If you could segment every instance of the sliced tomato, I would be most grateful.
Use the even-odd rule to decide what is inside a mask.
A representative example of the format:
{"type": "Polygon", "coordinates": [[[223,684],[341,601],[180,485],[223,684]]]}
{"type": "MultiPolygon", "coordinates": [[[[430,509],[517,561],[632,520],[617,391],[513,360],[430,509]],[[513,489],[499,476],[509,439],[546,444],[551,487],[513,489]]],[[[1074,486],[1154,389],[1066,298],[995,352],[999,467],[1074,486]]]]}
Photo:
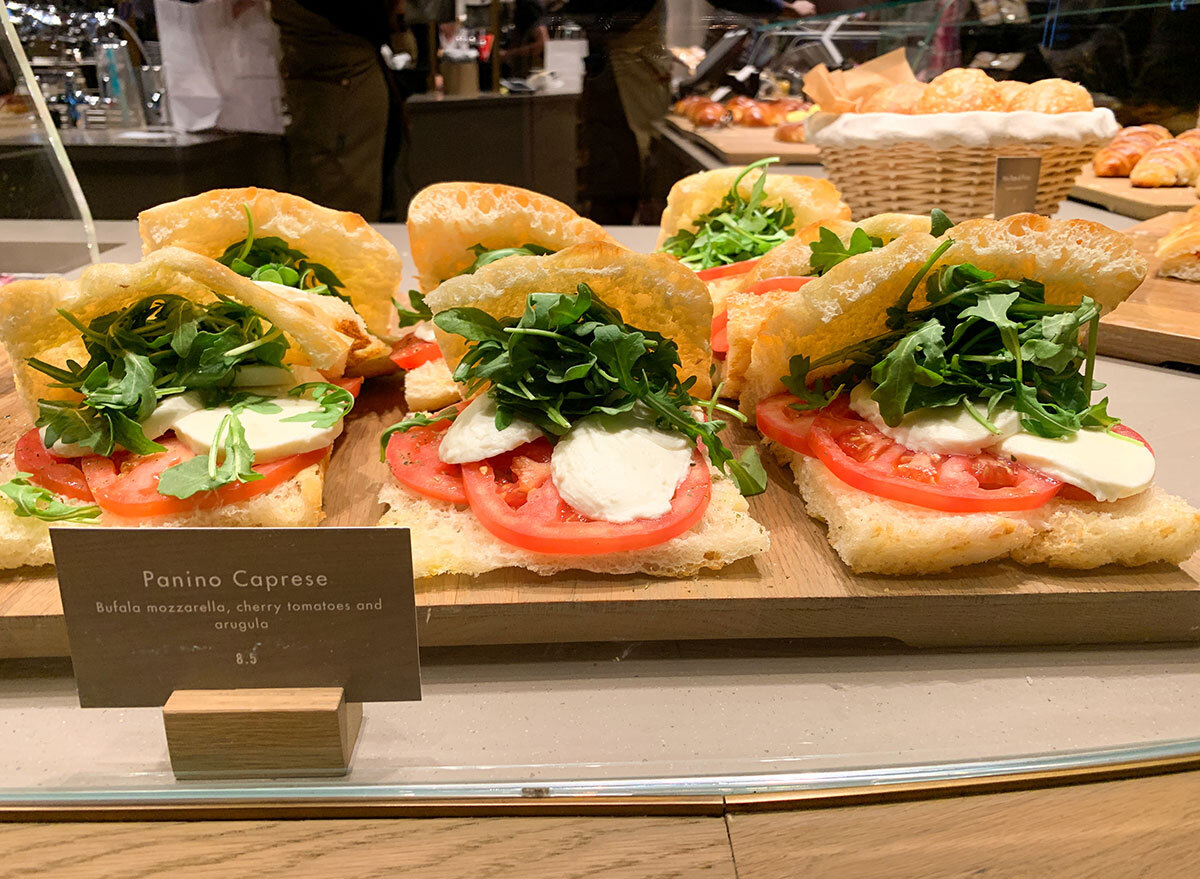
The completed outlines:
{"type": "Polygon", "coordinates": [[[747,273],[757,266],[761,257],[733,263],[716,266],[696,272],[698,278],[703,281],[708,282],[747,273]]]}
{"type": "Polygon", "coordinates": [[[415,334],[410,334],[396,343],[393,347],[390,358],[400,369],[411,370],[427,362],[440,359],[442,355],[438,343],[420,340],[415,334]]]}
{"type": "Polygon", "coordinates": [[[201,492],[185,499],[158,494],[158,478],[169,467],[189,459],[194,455],[170,432],[157,440],[167,450],[152,455],[138,456],[122,452],[111,457],[89,456],[81,460],[82,469],[95,501],[105,511],[122,517],[141,518],[192,512],[247,500],[270,491],[308,467],[321,461],[329,451],[327,447],[254,465],[254,470],[263,475],[262,479],[244,483],[236,482],[212,491],[201,492]]]}
{"type": "Polygon", "coordinates": [[[346,390],[356,399],[359,395],[364,380],[362,376],[351,377],[345,376],[325,379],[331,384],[333,384],[346,390]]]}
{"type": "Polygon", "coordinates": [[[1047,475],[988,453],[975,455],[933,454],[913,451],[895,442],[863,419],[825,411],[818,415],[809,428],[808,441],[814,454],[835,476],[848,485],[880,497],[946,512],[963,513],[1027,510],[1042,506],[1060,490],[1063,483],[1047,475]]]}
{"type": "Polygon", "coordinates": [[[552,446],[543,438],[506,455],[462,466],[463,482],[472,511],[486,529],[506,543],[534,552],[579,555],[592,555],[647,548],[658,545],[691,529],[703,516],[711,496],[711,481],[706,460],[697,449],[688,473],[674,494],[670,511],[662,517],[619,523],[592,520],[578,513],[561,498],[550,477],[549,457],[552,446]]]}
{"type": "Polygon", "coordinates": [[[445,464],[437,455],[444,433],[452,422],[444,420],[394,434],[390,437],[386,452],[386,458],[393,474],[400,483],[424,497],[459,504],[467,504],[460,464],[445,464]]]}
{"type": "MultiPolygon", "coordinates": [[[[1095,496],[1080,487],[1065,483],[1058,496],[1065,500],[1087,501],[1096,502],[1099,500],[1095,496]]],[[[1113,433],[1131,438],[1141,443],[1153,454],[1154,450],[1148,441],[1139,433],[1123,424],[1116,424],[1111,429],[1113,433]]]]}
{"type": "Polygon", "coordinates": [[[815,278],[811,276],[775,276],[758,281],[748,286],[743,292],[754,295],[761,295],[769,292],[784,291],[796,291],[815,278]]]}
{"type": "MultiPolygon", "coordinates": [[[[761,295],[768,292],[797,290],[814,278],[801,276],[778,276],[765,279],[749,286],[742,292],[754,295],[761,295]]],[[[713,318],[711,330],[711,347],[715,357],[722,359],[729,351],[728,334],[728,311],[724,310],[713,318]]]]}
{"type": "Polygon", "coordinates": [[[22,435],[15,446],[14,457],[18,471],[28,472],[33,483],[68,498],[92,502],[93,496],[80,466],[71,459],[63,458],[51,454],[45,447],[38,429],[34,428],[22,435]]]}
{"type": "Polygon", "coordinates": [[[825,409],[802,412],[790,407],[800,399],[787,392],[760,400],[756,408],[756,424],[763,435],[785,447],[810,457],[816,457],[808,441],[812,426],[818,414],[823,411],[856,418],[845,396],[839,397],[825,409]]]}

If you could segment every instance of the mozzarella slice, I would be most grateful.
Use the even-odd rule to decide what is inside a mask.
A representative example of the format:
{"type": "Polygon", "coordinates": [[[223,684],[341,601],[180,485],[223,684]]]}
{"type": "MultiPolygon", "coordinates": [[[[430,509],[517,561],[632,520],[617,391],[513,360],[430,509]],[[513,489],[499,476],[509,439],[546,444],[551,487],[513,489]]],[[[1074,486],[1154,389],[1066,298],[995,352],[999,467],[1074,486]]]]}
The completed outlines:
{"type": "Polygon", "coordinates": [[[1142,444],[1133,440],[1111,435],[1103,430],[1079,430],[1073,437],[1062,439],[1049,439],[1022,432],[1004,440],[994,449],[997,453],[1087,491],[1102,501],[1112,501],[1137,494],[1149,487],[1154,477],[1156,464],[1153,453],[1142,444]]]}
{"type": "MultiPolygon", "coordinates": [[[[317,428],[312,421],[288,422],[281,420],[298,414],[319,411],[321,407],[312,400],[289,397],[282,397],[271,400],[281,411],[273,413],[256,412],[252,409],[243,409],[237,413],[244,430],[247,442],[253,450],[257,464],[326,447],[332,444],[342,431],[344,424],[340,421],[330,428],[317,428]]],[[[176,419],[174,426],[176,436],[195,454],[207,454],[221,421],[232,410],[227,405],[207,409],[202,408],[176,419]]]]}
{"type": "Polygon", "coordinates": [[[511,424],[503,430],[497,430],[495,424],[496,404],[490,395],[485,393],[479,396],[463,409],[447,429],[439,447],[439,457],[444,463],[459,464],[474,462],[515,449],[542,436],[541,430],[527,420],[515,417],[511,424]]]}
{"type": "MultiPolygon", "coordinates": [[[[870,397],[875,385],[864,381],[854,388],[850,395],[850,406],[859,415],[888,437],[910,449],[930,453],[975,454],[1020,431],[1019,416],[1011,408],[1002,408],[996,413],[994,423],[1001,433],[994,434],[978,422],[963,405],[916,410],[905,415],[900,424],[894,427],[888,425],[881,415],[878,403],[870,397]]],[[[976,403],[976,410],[986,414],[986,403],[976,403]]]]}
{"type": "Polygon", "coordinates": [[[686,476],[693,457],[694,443],[682,435],[658,429],[649,421],[628,413],[619,416],[593,415],[578,421],[554,448],[551,460],[551,476],[561,497],[576,510],[591,518],[617,523],[662,516],[669,512],[676,489],[686,476]]]}
{"type": "MultiPolygon", "coordinates": [[[[158,438],[171,429],[178,418],[192,413],[203,408],[198,396],[192,393],[171,395],[161,400],[156,408],[141,424],[143,432],[147,438],[153,440],[158,438]]],[[[79,457],[96,454],[93,449],[80,445],[60,442],[55,443],[49,450],[52,454],[62,457],[79,457]]],[[[39,431],[44,445],[47,430],[43,427],[39,431]]]]}

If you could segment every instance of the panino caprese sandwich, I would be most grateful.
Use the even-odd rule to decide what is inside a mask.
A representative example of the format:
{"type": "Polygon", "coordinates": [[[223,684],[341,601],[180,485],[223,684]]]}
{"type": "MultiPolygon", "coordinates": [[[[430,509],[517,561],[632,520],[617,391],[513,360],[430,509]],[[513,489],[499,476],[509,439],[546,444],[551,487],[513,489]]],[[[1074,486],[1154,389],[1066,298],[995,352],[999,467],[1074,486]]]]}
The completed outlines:
{"type": "Polygon", "coordinates": [[[721,366],[724,396],[736,399],[740,395],[755,338],[770,315],[779,304],[810,281],[847,259],[876,250],[908,231],[941,234],[950,222],[941,211],[934,211],[932,217],[892,213],[876,215],[857,222],[839,219],[821,221],[810,225],[762,258],[726,298],[723,309],[718,309],[713,322],[712,344],[714,357],[721,366]]]}
{"type": "Polygon", "coordinates": [[[434,184],[418,192],[408,207],[407,226],[419,289],[408,292],[408,307],[398,306],[402,337],[392,356],[397,364],[408,371],[405,381],[406,403],[413,410],[441,408],[461,398],[461,393],[438,349],[424,296],[448,278],[472,273],[496,260],[516,255],[547,255],[588,240],[617,244],[601,226],[580,216],[563,202],[530,190],[500,184],[451,182],[434,184]]]}
{"type": "Polygon", "coordinates": [[[712,308],[705,287],[692,273],[667,256],[637,254],[607,243],[587,243],[545,257],[513,256],[442,284],[428,298],[441,347],[471,399],[434,413],[415,413],[384,432],[383,451],[394,478],[380,495],[389,508],[381,523],[412,528],[415,575],[474,574],[515,566],[546,574],[566,570],[684,576],[767,550],[768,533],[750,517],[744,495],[763,491],[766,476],[755,454],[735,458],[720,436],[725,416],[740,417],[710,394],[708,336],[712,308]]]}
{"type": "Polygon", "coordinates": [[[353,343],[297,304],[207,258],[178,248],[165,248],[132,265],[103,264],[87,267],[77,281],[59,277],[15,282],[0,288],[0,338],[11,360],[16,387],[32,421],[18,439],[0,490],[0,568],[51,563],[49,524],[280,526],[315,525],[321,518],[324,468],[361,380],[340,378],[353,343]]]}
{"type": "Polygon", "coordinates": [[[394,298],[401,286],[402,262],[397,250],[358,214],[333,210],[291,194],[252,188],[213,190],[141,211],[138,220],[144,255],[165,247],[181,247],[218,261],[261,286],[306,308],[353,341],[345,372],[352,376],[373,376],[396,371],[389,357],[391,342],[397,336],[394,298]]]}
{"type": "Polygon", "coordinates": [[[780,160],[776,157],[761,160],[742,168],[729,168],[702,172],[682,178],[672,186],[662,218],[656,249],[676,257],[708,285],[716,313],[723,310],[725,298],[767,253],[786,242],[798,230],[825,219],[850,219],[850,208],[841,200],[839,191],[830,181],[805,176],[767,173],[767,166],[780,160]]]}
{"type": "Polygon", "coordinates": [[[998,221],[975,219],[950,228],[938,239],[920,232],[905,234],[880,249],[844,261],[779,305],[755,342],[741,407],[791,466],[809,514],[827,524],[829,541],[851,570],[889,574],[927,573],[1008,556],[1020,563],[1074,568],[1184,561],[1200,546],[1200,512],[1155,485],[1155,456],[1148,440],[1110,413],[1093,374],[1099,317],[1131,294],[1145,276],[1146,263],[1126,237],[1098,224],[1021,214],[998,221]]]}

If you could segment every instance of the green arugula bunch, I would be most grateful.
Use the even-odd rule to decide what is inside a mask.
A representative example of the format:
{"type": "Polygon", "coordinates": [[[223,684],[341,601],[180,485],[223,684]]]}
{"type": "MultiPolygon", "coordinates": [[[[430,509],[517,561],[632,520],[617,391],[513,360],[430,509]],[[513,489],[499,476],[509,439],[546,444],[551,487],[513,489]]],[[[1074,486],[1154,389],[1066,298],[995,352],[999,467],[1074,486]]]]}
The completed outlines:
{"type": "Polygon", "coordinates": [[[64,368],[30,357],[29,365],[55,380],[51,386],[79,392],[83,399],[71,400],[40,399],[37,426],[46,428],[45,443],[49,446],[59,441],[81,445],[107,457],[118,446],[140,455],[162,451],[162,447],[145,436],[139,423],[149,416],[162,398],[190,390],[199,391],[209,404],[225,397],[239,367],[253,363],[281,367],[289,345],[283,334],[248,307],[226,299],[202,305],[177,295],[148,296],[124,309],[99,316],[86,324],[62,309],[60,315],[80,331],[89,359],[84,365],[70,359],[64,368]]]}
{"type": "Polygon", "coordinates": [[[49,522],[62,522],[67,521],[89,523],[97,521],[102,513],[97,505],[74,505],[62,503],[53,492],[30,482],[31,474],[19,471],[11,480],[0,486],[0,491],[14,504],[14,515],[23,518],[35,518],[49,522]]]}
{"type": "MultiPolygon", "coordinates": [[[[868,235],[862,228],[855,228],[847,244],[843,244],[839,236],[826,227],[820,227],[818,240],[812,243],[809,263],[814,276],[821,276],[837,265],[851,257],[882,248],[884,244],[881,238],[868,235]]],[[[954,224],[943,211],[935,208],[931,213],[931,235],[936,238],[946,233],[954,224]]]]}
{"type": "Polygon", "coordinates": [[[251,280],[277,283],[316,294],[336,296],[349,304],[351,299],[342,292],[343,282],[326,266],[309,260],[304,253],[291,247],[282,239],[276,236],[256,237],[253,219],[248,205],[243,204],[249,229],[246,238],[227,247],[218,261],[251,280]]]}
{"type": "MultiPolygon", "coordinates": [[[[718,437],[726,422],[712,419],[716,411],[743,419],[739,412],[718,402],[717,395],[704,402],[690,395],[695,378],[680,381],[677,371],[681,364],[677,344],[657,333],[628,326],[617,311],[596,298],[588,285],[580,284],[575,294],[531,293],[521,318],[497,319],[477,308],[454,308],[438,313],[433,320],[440,329],[468,339],[468,350],[454,373],[455,380],[466,384],[471,393],[487,385],[497,404],[496,428],[504,429],[517,417],[529,420],[550,436],[563,436],[578,420],[593,414],[615,415],[643,407],[652,414],[658,426],[704,442],[714,466],[728,473],[745,495],[765,490],[766,476],[753,448],[738,461],[718,437]],[[700,406],[708,418],[701,420],[691,411],[700,406]]],[[[391,434],[453,416],[416,416],[387,429],[382,440],[384,448],[391,434]]]]}
{"type": "Polygon", "coordinates": [[[783,202],[771,208],[765,205],[766,166],[780,160],[777,156],[749,164],[734,181],[729,191],[715,209],[694,219],[695,230],[682,229],[665,241],[661,250],[675,256],[686,266],[697,271],[760,257],[790,237],[794,214],[792,208],[783,202]],[[748,199],[742,197],[739,187],[746,175],[758,168],[764,169],[753,186],[748,199]]]}
{"type": "Polygon", "coordinates": [[[481,244],[476,244],[470,248],[476,257],[471,266],[464,270],[461,274],[473,274],[479,269],[491,263],[504,258],[517,255],[538,256],[552,255],[555,251],[538,245],[528,243],[520,246],[490,250],[481,244]]]}
{"type": "Polygon", "coordinates": [[[410,309],[403,308],[399,303],[395,303],[399,319],[399,328],[408,327],[432,319],[432,310],[425,302],[425,298],[418,290],[409,290],[408,294],[410,309]]]}
{"type": "Polygon", "coordinates": [[[1093,405],[1091,392],[1104,386],[1092,379],[1100,308],[1087,296],[1076,306],[1048,305],[1042,283],[1001,279],[970,264],[948,265],[929,275],[932,265],[954,243],[948,240],[936,249],[887,313],[887,332],[812,361],[799,355],[792,358],[784,385],[802,400],[792,406],[804,412],[823,407],[842,392],[868,379],[876,386],[871,394],[887,424],[897,426],[906,413],[919,409],[963,405],[979,423],[998,435],[993,419],[999,407],[1010,406],[1019,414],[1022,428],[1035,435],[1052,438],[1070,436],[1083,427],[1109,427],[1117,421],[1106,413],[1107,398],[1093,405]],[[812,370],[849,361],[849,365],[833,376],[808,382],[812,370]],[[927,304],[919,308],[909,307],[922,278],[926,283],[927,304]],[[1078,341],[1086,327],[1086,343],[1078,341]]]}

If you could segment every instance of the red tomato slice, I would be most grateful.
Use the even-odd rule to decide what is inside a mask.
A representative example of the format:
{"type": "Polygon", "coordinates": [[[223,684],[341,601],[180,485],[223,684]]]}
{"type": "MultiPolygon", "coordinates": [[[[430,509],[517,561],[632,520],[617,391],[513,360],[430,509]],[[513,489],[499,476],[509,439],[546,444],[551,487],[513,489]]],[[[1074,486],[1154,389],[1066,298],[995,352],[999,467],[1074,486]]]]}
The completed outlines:
{"type": "Polygon", "coordinates": [[[711,348],[715,357],[722,360],[729,351],[728,334],[728,310],[723,310],[713,318],[711,329],[711,348]]]}
{"type": "Polygon", "coordinates": [[[754,295],[761,295],[769,292],[784,291],[796,291],[815,278],[809,276],[778,276],[764,279],[748,286],[743,292],[754,295]]]}
{"type": "MultiPolygon", "coordinates": [[[[1081,488],[1065,482],[1058,496],[1062,499],[1067,500],[1098,502],[1095,496],[1081,488]]],[[[1138,432],[1122,424],[1118,424],[1112,427],[1112,432],[1121,435],[1134,439],[1144,445],[1153,455],[1153,449],[1149,442],[1138,432]]]]}
{"type": "Polygon", "coordinates": [[[711,494],[711,481],[707,464],[699,449],[694,454],[692,465],[674,496],[670,512],[661,517],[624,523],[613,523],[588,519],[563,502],[550,477],[550,443],[542,438],[507,455],[462,466],[463,481],[470,507],[483,526],[506,543],[534,552],[579,555],[593,555],[654,547],[691,529],[705,514],[711,494]]]}
{"type": "Polygon", "coordinates": [[[201,492],[185,499],[161,495],[157,491],[159,475],[166,469],[194,456],[172,433],[157,439],[167,450],[146,457],[120,453],[112,457],[90,456],[82,459],[82,469],[96,503],[105,511],[122,517],[143,518],[191,512],[243,501],[268,492],[326,456],[328,447],[255,465],[253,469],[263,475],[262,479],[244,483],[233,483],[212,491],[201,492]]]}
{"type": "Polygon", "coordinates": [[[362,376],[352,377],[342,376],[335,378],[327,378],[326,381],[348,391],[356,400],[359,395],[364,380],[362,376]]]}
{"type": "Polygon", "coordinates": [[[698,278],[706,282],[731,277],[749,272],[759,263],[761,257],[728,264],[716,266],[696,272],[698,278]]]}
{"type": "MultiPolygon", "coordinates": [[[[393,474],[400,483],[424,497],[459,504],[467,504],[460,465],[443,463],[438,456],[438,450],[444,433],[452,422],[445,420],[393,434],[389,439],[386,452],[386,458],[393,474]]],[[[458,408],[464,407],[467,403],[461,403],[458,408]]]]}
{"type": "Polygon", "coordinates": [[[842,414],[823,412],[813,422],[807,438],[813,452],[840,480],[853,487],[878,496],[931,509],[954,513],[992,512],[1034,509],[1043,505],[1059,491],[1063,483],[1047,475],[987,453],[970,456],[922,453],[911,450],[895,442],[864,420],[842,414]]]}
{"type": "Polygon", "coordinates": [[[791,450],[815,458],[809,439],[812,425],[819,413],[830,412],[852,418],[857,417],[850,408],[846,396],[839,397],[823,410],[803,412],[791,408],[791,404],[798,402],[798,398],[790,393],[782,393],[760,401],[756,408],[756,423],[761,434],[791,450]]]}
{"type": "Polygon", "coordinates": [[[85,501],[92,501],[93,497],[80,466],[71,460],[53,455],[45,448],[37,428],[33,428],[21,436],[15,447],[14,458],[18,470],[30,473],[30,479],[33,483],[65,497],[85,501]]]}
{"type": "Polygon", "coordinates": [[[424,341],[418,338],[413,333],[395,343],[389,358],[402,370],[411,370],[427,362],[440,359],[442,355],[438,344],[434,342],[424,341]]]}

